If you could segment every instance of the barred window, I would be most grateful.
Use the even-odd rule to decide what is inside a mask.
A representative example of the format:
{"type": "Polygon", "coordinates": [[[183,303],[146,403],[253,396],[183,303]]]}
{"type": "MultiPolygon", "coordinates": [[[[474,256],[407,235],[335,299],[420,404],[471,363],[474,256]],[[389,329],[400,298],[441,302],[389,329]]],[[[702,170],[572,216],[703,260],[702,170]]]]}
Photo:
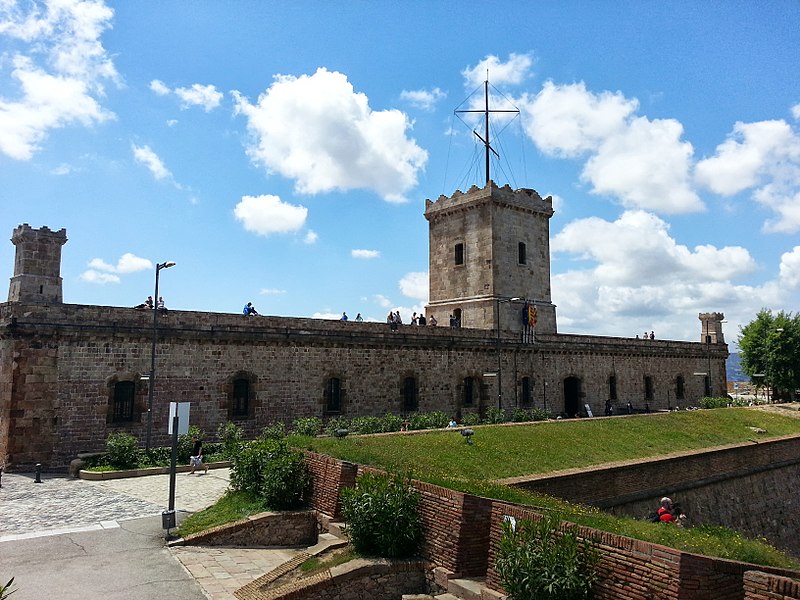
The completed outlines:
{"type": "Polygon", "coordinates": [[[411,412],[418,410],[417,384],[414,377],[409,376],[403,379],[403,385],[404,411],[411,412]]]}
{"type": "Polygon", "coordinates": [[[331,413],[337,413],[341,412],[341,380],[335,376],[327,380],[325,392],[326,412],[331,413]]]}
{"type": "Polygon", "coordinates": [[[135,392],[135,383],[132,381],[121,381],[114,384],[113,398],[112,403],[112,422],[117,423],[133,421],[135,392]]]}
{"type": "Polygon", "coordinates": [[[233,396],[231,406],[231,416],[235,418],[249,417],[250,399],[250,381],[244,378],[240,378],[233,381],[233,396]]]}

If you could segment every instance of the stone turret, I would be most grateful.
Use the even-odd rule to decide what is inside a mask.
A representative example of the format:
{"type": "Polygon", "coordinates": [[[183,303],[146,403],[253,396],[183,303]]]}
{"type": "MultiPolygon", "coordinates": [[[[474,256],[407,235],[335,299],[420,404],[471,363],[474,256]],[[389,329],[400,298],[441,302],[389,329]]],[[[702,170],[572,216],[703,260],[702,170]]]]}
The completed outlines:
{"type": "Polygon", "coordinates": [[[52,231],[46,226],[39,229],[33,229],[27,224],[22,224],[13,231],[11,241],[16,247],[14,271],[9,290],[8,302],[46,304],[63,302],[62,279],[60,275],[61,261],[61,248],[67,241],[66,230],[52,231]]]}
{"type": "Polygon", "coordinates": [[[702,324],[701,343],[708,344],[725,344],[722,328],[722,323],[724,319],[724,313],[700,313],[699,318],[702,324]]]}

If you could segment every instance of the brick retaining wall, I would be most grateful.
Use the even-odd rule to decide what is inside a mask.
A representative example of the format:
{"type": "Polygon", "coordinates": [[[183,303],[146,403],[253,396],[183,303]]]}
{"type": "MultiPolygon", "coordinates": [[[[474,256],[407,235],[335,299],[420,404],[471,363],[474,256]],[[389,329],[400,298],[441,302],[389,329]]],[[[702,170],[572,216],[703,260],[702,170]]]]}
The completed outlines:
{"type": "Polygon", "coordinates": [[[795,600],[800,599],[800,580],[779,576],[757,571],[747,571],[744,575],[744,600],[795,600]]]}

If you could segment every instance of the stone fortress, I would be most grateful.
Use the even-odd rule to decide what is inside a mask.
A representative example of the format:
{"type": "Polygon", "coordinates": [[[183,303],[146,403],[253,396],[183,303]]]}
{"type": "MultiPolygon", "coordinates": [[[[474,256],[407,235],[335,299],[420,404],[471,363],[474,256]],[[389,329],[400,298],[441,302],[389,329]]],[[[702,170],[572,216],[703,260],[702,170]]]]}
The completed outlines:
{"type": "Polygon", "coordinates": [[[191,402],[191,422],[213,437],[219,424],[232,419],[251,437],[269,423],[311,416],[326,418],[439,410],[460,419],[467,413],[484,413],[491,408],[542,408],[557,416],[602,415],[608,401],[617,415],[629,408],[654,411],[696,404],[701,396],[725,394],[727,346],[722,335],[722,313],[702,313],[699,342],[559,334],[550,286],[549,224],[553,202],[533,190],[498,187],[492,182],[426,203],[425,216],[429,223],[430,293],[425,316],[437,315],[439,327],[402,326],[394,332],[385,324],[171,310],[157,321],[149,310],[63,303],[60,263],[67,232],[21,225],[12,232],[17,254],[7,302],[0,305],[0,463],[11,469],[28,469],[38,462],[50,470],[64,467],[80,452],[102,450],[109,432],[125,431],[144,441],[152,388],[152,446],[168,445],[167,422],[170,401],[191,402]],[[157,362],[156,378],[148,380],[154,339],[157,362]],[[447,327],[449,314],[460,320],[460,328],[447,327]]]}

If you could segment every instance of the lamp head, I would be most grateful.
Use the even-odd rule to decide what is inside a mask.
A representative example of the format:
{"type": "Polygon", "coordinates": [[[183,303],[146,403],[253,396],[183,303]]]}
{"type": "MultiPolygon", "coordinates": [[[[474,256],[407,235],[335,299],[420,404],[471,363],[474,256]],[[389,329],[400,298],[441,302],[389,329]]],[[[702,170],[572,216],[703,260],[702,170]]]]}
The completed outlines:
{"type": "Polygon", "coordinates": [[[175,266],[177,263],[173,261],[166,261],[160,265],[159,264],[160,268],[169,268],[175,266]]]}

